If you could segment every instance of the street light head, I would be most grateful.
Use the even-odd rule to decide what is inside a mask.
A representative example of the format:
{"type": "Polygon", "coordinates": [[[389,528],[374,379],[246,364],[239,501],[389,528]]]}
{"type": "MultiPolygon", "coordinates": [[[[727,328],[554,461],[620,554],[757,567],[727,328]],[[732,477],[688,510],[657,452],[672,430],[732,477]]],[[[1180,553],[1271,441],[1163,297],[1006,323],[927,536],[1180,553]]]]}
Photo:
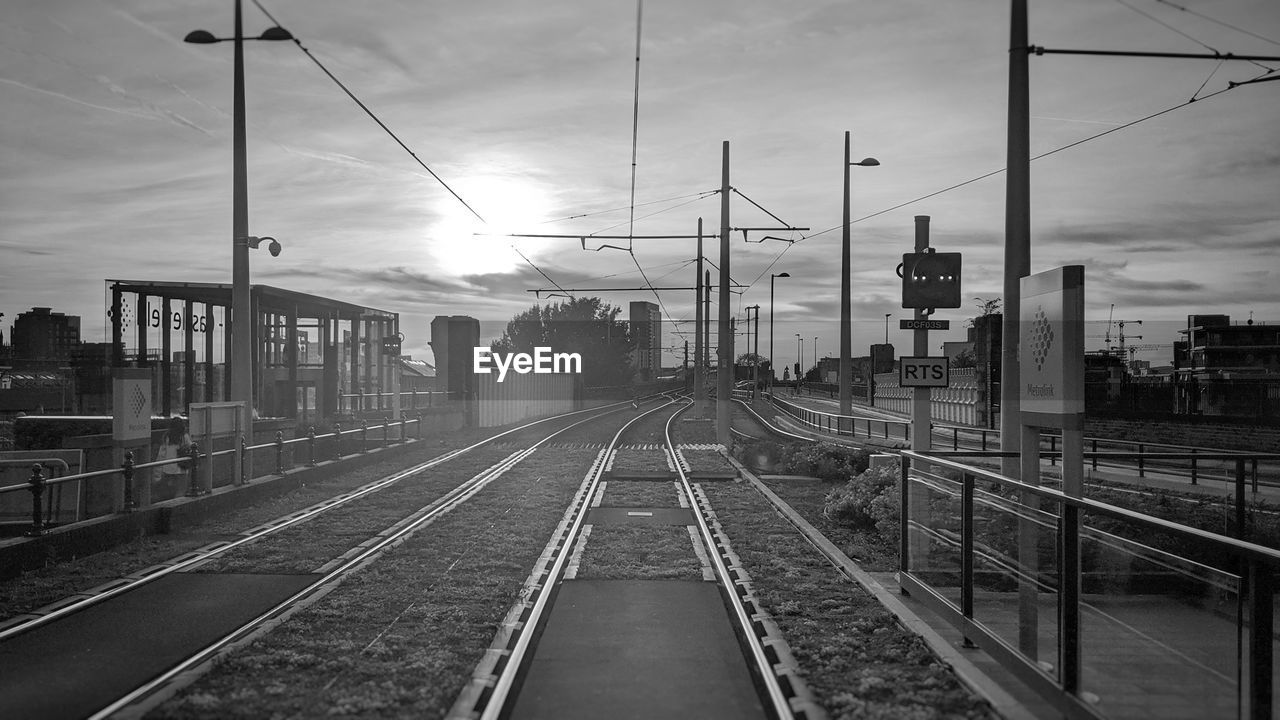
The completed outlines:
{"type": "Polygon", "coordinates": [[[258,38],[260,40],[269,40],[273,41],[290,40],[294,39],[290,32],[279,26],[273,26],[262,33],[258,38]]]}
{"type": "Polygon", "coordinates": [[[789,273],[784,271],[784,272],[777,274],[776,277],[791,277],[789,273]]]}
{"type": "Polygon", "coordinates": [[[280,243],[274,239],[272,239],[268,247],[268,251],[272,257],[278,257],[282,251],[282,247],[280,243]]]}
{"type": "Polygon", "coordinates": [[[850,164],[861,166],[879,166],[880,162],[876,159],[871,157],[868,157],[858,162],[850,164]]]}
{"type": "Polygon", "coordinates": [[[188,43],[203,44],[211,44],[220,41],[208,31],[200,30],[196,30],[187,34],[184,41],[188,43]]]}

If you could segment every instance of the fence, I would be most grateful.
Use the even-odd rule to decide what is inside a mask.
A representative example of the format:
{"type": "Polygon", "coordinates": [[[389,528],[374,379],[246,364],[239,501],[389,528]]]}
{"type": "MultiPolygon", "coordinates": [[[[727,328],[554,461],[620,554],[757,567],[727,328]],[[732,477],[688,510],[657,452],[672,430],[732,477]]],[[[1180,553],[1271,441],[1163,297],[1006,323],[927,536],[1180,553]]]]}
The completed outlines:
{"type": "MultiPolygon", "coordinates": [[[[21,459],[32,470],[28,482],[0,487],[0,495],[28,492],[31,500],[31,523],[25,534],[32,537],[44,534],[55,524],[57,509],[54,504],[43,500],[47,491],[56,491],[71,483],[77,483],[77,494],[88,494],[91,484],[105,483],[118,485],[120,511],[129,512],[140,507],[140,482],[154,483],[150,471],[176,464],[186,470],[181,476],[185,487],[178,492],[192,498],[211,493],[215,487],[229,485],[236,476],[234,464],[238,458],[240,475],[246,481],[271,475],[282,476],[299,464],[314,466],[323,461],[340,459],[346,455],[368,452],[374,446],[386,447],[392,443],[408,440],[408,426],[416,425],[418,440],[422,438],[422,416],[411,419],[402,415],[398,421],[388,419],[379,425],[370,426],[366,420],[348,430],[335,423],[331,432],[317,433],[312,427],[305,436],[286,440],[278,430],[274,441],[249,446],[243,437],[231,447],[210,452],[192,443],[183,457],[152,462],[136,463],[133,452],[127,452],[121,467],[62,476],[46,477],[45,472],[65,469],[66,461],[54,458],[21,459]],[[206,463],[215,463],[213,472],[203,472],[206,463]],[[260,465],[270,468],[264,472],[254,472],[260,465]]],[[[107,492],[118,492],[113,485],[107,492]]]]}
{"type": "MultiPolygon", "coordinates": [[[[905,451],[901,471],[900,582],[904,590],[920,599],[1072,718],[1270,718],[1274,671],[1274,574],[1280,566],[1280,551],[1027,483],[941,456],[905,451]]],[[[1241,517],[1232,530],[1239,536],[1247,532],[1241,517]]]]}

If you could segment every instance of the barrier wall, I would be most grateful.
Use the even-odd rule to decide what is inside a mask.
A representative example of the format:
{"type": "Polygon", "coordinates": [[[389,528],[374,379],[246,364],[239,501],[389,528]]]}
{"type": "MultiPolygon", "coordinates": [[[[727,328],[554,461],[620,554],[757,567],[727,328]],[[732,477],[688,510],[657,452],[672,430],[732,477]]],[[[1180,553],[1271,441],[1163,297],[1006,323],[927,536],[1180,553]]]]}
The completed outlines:
{"type": "Polygon", "coordinates": [[[497,382],[498,373],[474,374],[476,384],[475,425],[479,427],[493,427],[511,424],[528,418],[541,417],[577,409],[577,402],[580,395],[580,375],[555,373],[539,374],[520,374],[509,372],[502,383],[497,382]]]}
{"type": "MultiPolygon", "coordinates": [[[[950,386],[946,388],[931,388],[931,417],[934,422],[969,425],[976,425],[979,396],[977,378],[974,368],[957,368],[949,371],[950,386]]],[[[911,411],[911,395],[913,388],[900,388],[898,372],[875,374],[875,407],[908,415],[911,411]]]]}

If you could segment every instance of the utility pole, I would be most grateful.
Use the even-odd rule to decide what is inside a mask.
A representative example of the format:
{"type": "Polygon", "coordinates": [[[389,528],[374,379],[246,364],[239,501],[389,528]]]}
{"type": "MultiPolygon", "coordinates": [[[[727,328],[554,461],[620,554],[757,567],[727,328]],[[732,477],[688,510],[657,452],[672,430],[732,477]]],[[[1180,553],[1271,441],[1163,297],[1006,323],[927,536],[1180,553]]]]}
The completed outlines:
{"type": "Polygon", "coordinates": [[[726,139],[722,146],[721,227],[720,238],[720,281],[718,317],[719,321],[718,342],[717,432],[717,441],[727,449],[731,444],[730,430],[731,396],[733,384],[733,359],[734,339],[729,327],[730,242],[730,160],[729,143],[726,139]]]}
{"type": "MultiPolygon", "coordinates": [[[[1020,370],[1018,352],[1020,341],[1020,279],[1030,274],[1029,103],[1029,56],[1026,0],[1011,0],[1011,13],[1009,61],[1005,237],[1005,260],[1003,276],[1003,315],[1002,322],[1000,423],[1001,451],[1016,452],[1020,446],[1020,370]]],[[[1020,459],[1016,456],[1001,458],[1001,475],[1019,478],[1020,459]]]]}
{"type": "Polygon", "coordinates": [[[705,411],[705,407],[707,396],[705,384],[705,366],[703,362],[704,316],[703,293],[703,219],[698,218],[698,231],[695,284],[696,288],[695,303],[694,397],[696,409],[700,415],[705,411]]]}

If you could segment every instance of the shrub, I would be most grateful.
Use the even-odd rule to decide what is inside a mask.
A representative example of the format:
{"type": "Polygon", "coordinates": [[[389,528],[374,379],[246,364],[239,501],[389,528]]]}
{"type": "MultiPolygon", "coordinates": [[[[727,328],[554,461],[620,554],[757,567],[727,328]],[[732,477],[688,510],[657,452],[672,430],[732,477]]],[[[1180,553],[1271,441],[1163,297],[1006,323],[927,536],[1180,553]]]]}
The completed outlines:
{"type": "Polygon", "coordinates": [[[869,464],[870,453],[861,449],[853,449],[829,443],[792,443],[783,447],[780,461],[781,469],[788,473],[806,475],[832,481],[846,481],[865,471],[869,464]]]}
{"type": "Polygon", "coordinates": [[[892,541],[897,537],[901,508],[899,493],[899,470],[891,466],[883,466],[860,473],[829,493],[824,503],[823,514],[828,521],[860,530],[875,530],[888,541],[892,541]]]}

